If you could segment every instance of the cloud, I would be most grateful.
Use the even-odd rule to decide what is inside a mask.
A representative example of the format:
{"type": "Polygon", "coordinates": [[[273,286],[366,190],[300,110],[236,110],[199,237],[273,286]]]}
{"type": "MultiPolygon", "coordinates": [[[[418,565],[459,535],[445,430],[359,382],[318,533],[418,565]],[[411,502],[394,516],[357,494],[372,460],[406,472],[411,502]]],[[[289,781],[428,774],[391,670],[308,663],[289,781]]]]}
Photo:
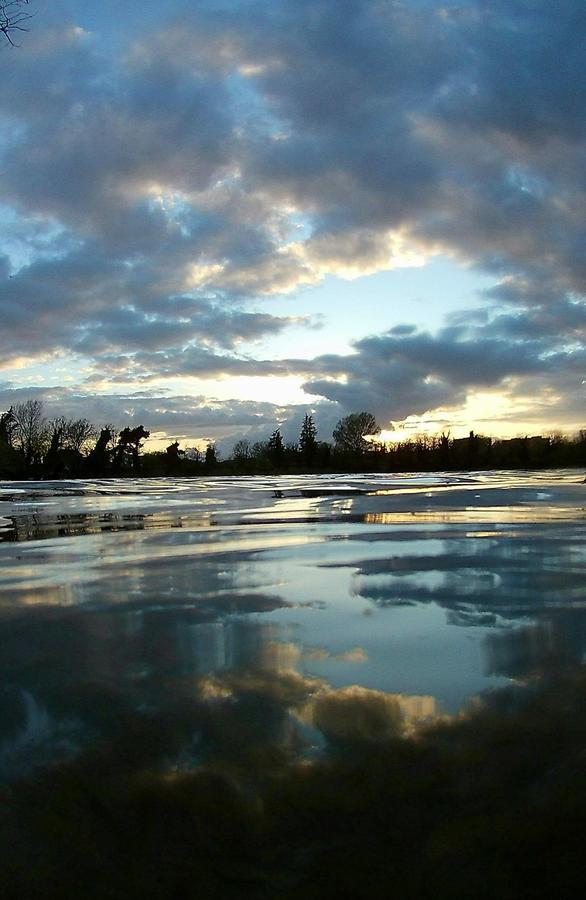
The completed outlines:
{"type": "Polygon", "coordinates": [[[148,382],[143,390],[111,391],[96,390],[92,384],[87,387],[50,385],[41,387],[28,384],[24,386],[10,381],[0,381],[0,410],[8,409],[12,405],[34,399],[42,401],[45,416],[49,419],[62,415],[74,418],[86,418],[98,427],[110,424],[117,428],[142,424],[151,431],[151,439],[179,440],[183,446],[190,446],[198,442],[215,441],[223,457],[230,455],[235,441],[244,437],[251,442],[266,441],[278,426],[287,442],[294,442],[298,440],[305,412],[313,412],[318,429],[318,440],[330,441],[333,428],[341,412],[335,405],[325,402],[311,404],[279,404],[260,399],[248,400],[231,399],[216,400],[204,395],[191,395],[159,390],[148,382]]]}
{"type": "Polygon", "coordinates": [[[43,402],[45,413],[49,418],[61,414],[74,417],[86,417],[98,425],[109,423],[119,426],[132,422],[146,424],[152,432],[165,432],[180,437],[199,433],[203,437],[223,429],[227,432],[238,433],[244,430],[254,433],[258,430],[265,438],[274,427],[277,416],[293,409],[261,401],[213,401],[203,396],[186,396],[156,393],[152,391],[130,391],[126,393],[96,394],[69,387],[19,387],[9,382],[1,382],[0,387],[0,408],[7,408],[11,405],[30,399],[38,399],[43,402]]]}
{"type": "Polygon", "coordinates": [[[380,741],[399,736],[403,728],[403,713],[397,696],[355,685],[327,691],[317,695],[311,707],[311,717],[313,722],[330,741],[380,741]]]}
{"type": "Polygon", "coordinates": [[[459,405],[477,388],[549,387],[576,419],[579,401],[562,394],[583,365],[586,271],[584,136],[583,34],[586,12],[577,2],[470,2],[455,8],[432,2],[342,4],[337,0],[243,0],[231,3],[170,4],[162,22],[121,15],[115,45],[108,47],[83,3],[71,7],[78,20],[51,32],[39,15],[23,49],[10,54],[0,87],[3,261],[0,271],[0,352],[4,368],[13,360],[75,354],[106,379],[123,374],[145,384],[176,374],[296,374],[305,378],[306,389],[338,404],[342,411],[364,408],[395,418],[459,405]],[[405,265],[420,265],[439,251],[492,276],[497,284],[483,295],[485,321],[470,309],[434,334],[404,329],[357,337],[352,353],[344,357],[325,353],[313,360],[273,359],[254,350],[254,343],[312,323],[307,317],[276,315],[259,308],[259,299],[295,292],[332,274],[348,278],[405,265]]]}
{"type": "Polygon", "coordinates": [[[463,403],[469,391],[500,386],[516,378],[556,376],[559,371],[586,363],[585,350],[567,350],[563,335],[549,336],[546,322],[540,327],[537,321],[529,328],[529,319],[521,319],[522,329],[514,316],[502,315],[483,324],[472,326],[447,326],[436,334],[408,329],[393,329],[383,334],[361,339],[354,343],[355,354],[346,356],[317,357],[313,362],[314,370],[324,376],[307,380],[304,385],[306,390],[342,404],[345,409],[369,409],[383,419],[401,419],[412,413],[423,413],[431,409],[463,403]]]}

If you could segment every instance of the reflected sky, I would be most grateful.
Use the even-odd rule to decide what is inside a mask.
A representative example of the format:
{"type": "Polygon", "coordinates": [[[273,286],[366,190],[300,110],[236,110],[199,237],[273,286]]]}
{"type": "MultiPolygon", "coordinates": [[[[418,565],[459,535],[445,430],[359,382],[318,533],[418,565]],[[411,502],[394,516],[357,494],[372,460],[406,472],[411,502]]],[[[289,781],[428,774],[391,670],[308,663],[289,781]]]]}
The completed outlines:
{"type": "Polygon", "coordinates": [[[474,474],[470,475],[376,476],[18,483],[0,483],[0,673],[3,682],[0,751],[7,772],[16,769],[26,734],[33,763],[112,734],[123,717],[141,713],[171,717],[182,734],[181,749],[166,747],[165,758],[196,760],[270,744],[302,756],[322,753],[339,742],[383,738],[439,716],[458,712],[477,694],[512,683],[523,685],[584,658],[586,650],[586,495],[580,472],[474,474]]]}

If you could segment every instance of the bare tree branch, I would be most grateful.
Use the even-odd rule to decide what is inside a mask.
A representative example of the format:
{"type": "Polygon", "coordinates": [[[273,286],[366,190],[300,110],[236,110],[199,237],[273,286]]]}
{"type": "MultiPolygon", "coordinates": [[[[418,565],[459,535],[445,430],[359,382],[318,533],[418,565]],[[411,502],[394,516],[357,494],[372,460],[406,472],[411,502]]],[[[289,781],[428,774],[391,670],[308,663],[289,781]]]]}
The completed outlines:
{"type": "Polygon", "coordinates": [[[0,0],[0,32],[11,46],[16,46],[14,36],[16,32],[26,32],[28,29],[22,24],[32,18],[33,14],[24,8],[28,6],[29,0],[0,0]]]}

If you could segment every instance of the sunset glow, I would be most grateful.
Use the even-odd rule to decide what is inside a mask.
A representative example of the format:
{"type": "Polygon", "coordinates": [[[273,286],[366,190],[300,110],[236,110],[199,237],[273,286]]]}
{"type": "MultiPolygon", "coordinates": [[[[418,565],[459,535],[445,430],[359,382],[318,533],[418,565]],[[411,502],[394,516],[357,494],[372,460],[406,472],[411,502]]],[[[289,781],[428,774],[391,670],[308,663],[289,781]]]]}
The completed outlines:
{"type": "Polygon", "coordinates": [[[339,17],[339,0],[252,2],[245,0],[176,1],[149,9],[57,0],[38,8],[19,46],[4,48],[0,111],[3,118],[0,289],[0,411],[27,399],[42,399],[47,416],[62,414],[149,428],[160,442],[218,440],[226,451],[239,437],[262,441],[277,427],[293,442],[305,413],[312,410],[321,440],[329,440],[338,419],[365,409],[377,417],[385,440],[400,440],[417,433],[466,435],[471,429],[498,437],[583,428],[586,316],[584,259],[583,62],[575,3],[485,4],[470,0],[448,7],[433,0],[351,4],[351,15],[339,17]]]}

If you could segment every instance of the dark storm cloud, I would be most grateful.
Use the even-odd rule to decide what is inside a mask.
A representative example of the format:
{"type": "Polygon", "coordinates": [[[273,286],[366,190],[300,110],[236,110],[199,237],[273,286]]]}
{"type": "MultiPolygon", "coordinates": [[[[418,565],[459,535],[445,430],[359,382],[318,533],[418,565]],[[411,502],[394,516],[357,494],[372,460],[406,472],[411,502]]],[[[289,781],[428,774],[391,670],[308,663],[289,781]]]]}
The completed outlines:
{"type": "Polygon", "coordinates": [[[144,283],[145,272],[129,273],[121,260],[108,260],[86,246],[83,251],[69,254],[65,259],[39,260],[0,282],[0,307],[2,311],[3,328],[0,334],[0,350],[5,358],[22,353],[47,353],[62,346],[85,355],[98,357],[115,349],[128,351],[144,349],[182,348],[194,340],[228,349],[243,341],[254,341],[265,335],[275,334],[291,325],[307,322],[303,317],[279,317],[250,311],[200,297],[158,295],[154,289],[158,284],[154,272],[152,284],[144,283]]]}
{"type": "Polygon", "coordinates": [[[452,121],[487,131],[495,128],[516,136],[524,142],[541,144],[554,137],[573,141],[582,139],[586,133],[586,123],[583,113],[586,102],[586,86],[583,78],[577,77],[584,64],[584,46],[583,37],[586,12],[580,0],[559,0],[554,5],[544,0],[529,3],[524,0],[494,0],[489,4],[471,4],[469,16],[458,21],[458,40],[468,62],[465,71],[469,77],[468,82],[461,76],[459,85],[446,97],[443,106],[452,121]]]}
{"type": "Polygon", "coordinates": [[[302,323],[305,319],[292,317],[280,317],[234,309],[223,309],[219,305],[201,300],[184,302],[179,301],[159,306],[160,313],[147,315],[133,307],[125,307],[109,312],[102,322],[93,322],[75,346],[79,352],[89,355],[111,351],[116,348],[120,350],[152,350],[175,348],[179,351],[195,338],[205,345],[212,344],[226,350],[243,341],[253,341],[264,335],[277,334],[289,325],[302,323]]]}
{"type": "Polygon", "coordinates": [[[286,360],[267,360],[216,353],[209,348],[189,346],[185,348],[178,347],[155,352],[142,351],[131,355],[121,354],[103,354],[100,358],[100,363],[86,380],[86,384],[98,384],[104,382],[134,382],[147,383],[157,381],[163,378],[172,378],[190,376],[206,379],[215,379],[227,376],[256,376],[296,374],[301,368],[304,373],[313,369],[311,363],[286,360]]]}
{"type": "Polygon", "coordinates": [[[582,364],[586,283],[584,30],[586,9],[580,0],[439,3],[327,0],[169,3],[163,23],[126,26],[121,12],[115,51],[84,29],[84,4],[78,4],[75,24],[44,32],[40,14],[24,48],[5,57],[0,100],[5,127],[0,152],[4,204],[20,217],[19,229],[4,215],[8,260],[0,270],[0,351],[4,359],[72,351],[92,359],[97,374],[148,379],[186,374],[297,374],[307,379],[306,388],[349,409],[367,407],[392,418],[462,402],[471,389],[533,383],[566,389],[582,364]],[[319,281],[327,273],[357,274],[385,269],[406,252],[447,253],[494,276],[498,284],[485,294],[485,319],[466,311],[435,335],[413,331],[409,325],[357,341],[352,355],[304,360],[258,360],[233,348],[299,323],[295,317],[277,317],[251,309],[250,300],[319,281]]]}
{"type": "MultiPolygon", "coordinates": [[[[421,413],[439,406],[451,406],[464,401],[468,390],[499,386],[507,379],[555,371],[567,358],[567,354],[551,352],[551,342],[543,338],[514,340],[511,335],[494,337],[492,323],[474,328],[447,327],[435,335],[423,332],[392,330],[385,334],[366,338],[355,342],[356,355],[341,357],[321,357],[314,360],[314,367],[327,377],[308,380],[304,386],[310,393],[324,396],[350,409],[371,409],[384,418],[403,418],[412,413],[421,413]]],[[[582,358],[586,364],[586,353],[582,358]]]]}
{"type": "Polygon", "coordinates": [[[558,347],[558,363],[563,365],[564,361],[560,352],[564,346],[570,346],[576,343],[583,344],[586,339],[586,303],[566,297],[562,297],[547,306],[495,315],[486,330],[503,340],[541,340],[551,354],[558,347]]]}
{"type": "MultiPolygon", "coordinates": [[[[510,392],[515,384],[521,393],[532,395],[531,379],[551,396],[557,391],[561,398],[568,392],[574,398],[566,405],[559,399],[555,408],[567,421],[570,408],[581,409],[585,390],[580,389],[581,375],[586,369],[586,350],[583,339],[586,332],[586,304],[567,301],[560,307],[500,313],[489,310],[477,310],[475,323],[463,315],[453,317],[453,322],[434,335],[408,326],[396,326],[384,334],[365,338],[354,342],[354,354],[325,354],[312,359],[289,358],[280,360],[259,359],[217,354],[208,349],[191,347],[173,354],[161,352],[104,358],[102,368],[94,379],[98,384],[106,380],[151,383],[163,377],[192,376],[211,379],[226,376],[272,376],[295,375],[305,378],[304,388],[310,395],[324,397],[335,404],[333,409],[324,405],[320,412],[329,435],[340,413],[339,406],[348,411],[369,408],[385,423],[439,407],[448,408],[464,402],[470,390],[501,388],[510,392]],[[559,331],[552,335],[554,324],[559,331]]],[[[281,421],[275,412],[274,422],[281,421]]]]}

